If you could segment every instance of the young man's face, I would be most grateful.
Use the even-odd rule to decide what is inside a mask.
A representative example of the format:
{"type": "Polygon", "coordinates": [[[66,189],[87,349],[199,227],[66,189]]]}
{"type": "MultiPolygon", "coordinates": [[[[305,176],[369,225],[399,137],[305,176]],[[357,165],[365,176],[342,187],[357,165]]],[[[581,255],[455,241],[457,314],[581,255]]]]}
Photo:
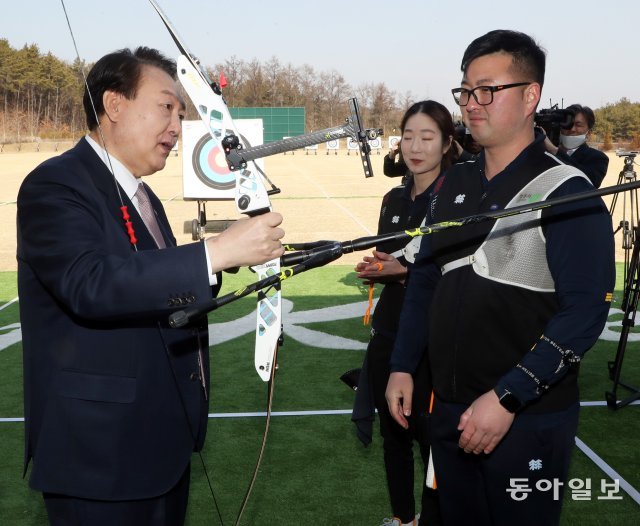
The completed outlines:
{"type": "MultiPolygon", "coordinates": [[[[538,84],[532,82],[528,84],[509,88],[493,93],[493,101],[487,105],[480,105],[472,95],[467,105],[461,108],[464,121],[476,142],[486,148],[507,144],[532,125],[527,120],[535,111],[535,106],[539,97],[539,89],[532,96],[531,87],[538,84]]],[[[512,56],[502,51],[477,58],[469,64],[461,82],[461,87],[471,90],[479,86],[497,86],[530,81],[524,75],[518,74],[512,66],[512,56]]]]}
{"type": "Polygon", "coordinates": [[[153,174],[164,168],[168,156],[175,145],[181,133],[181,124],[185,111],[184,103],[178,93],[175,81],[163,70],[150,66],[144,66],[135,98],[131,100],[121,97],[118,104],[118,111],[112,114],[117,120],[116,132],[113,137],[115,143],[113,153],[137,177],[153,174]]]}

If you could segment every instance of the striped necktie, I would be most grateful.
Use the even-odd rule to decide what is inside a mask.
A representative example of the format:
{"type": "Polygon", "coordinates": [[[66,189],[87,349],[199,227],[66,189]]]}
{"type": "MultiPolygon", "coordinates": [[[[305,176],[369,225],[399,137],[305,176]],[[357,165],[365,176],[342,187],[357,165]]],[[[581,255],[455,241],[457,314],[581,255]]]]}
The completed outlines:
{"type": "Polygon", "coordinates": [[[138,188],[136,191],[135,195],[138,201],[138,208],[141,216],[148,230],[154,239],[158,248],[165,248],[166,246],[165,242],[158,224],[156,216],[151,204],[147,191],[144,187],[143,183],[139,183],[138,188]]]}

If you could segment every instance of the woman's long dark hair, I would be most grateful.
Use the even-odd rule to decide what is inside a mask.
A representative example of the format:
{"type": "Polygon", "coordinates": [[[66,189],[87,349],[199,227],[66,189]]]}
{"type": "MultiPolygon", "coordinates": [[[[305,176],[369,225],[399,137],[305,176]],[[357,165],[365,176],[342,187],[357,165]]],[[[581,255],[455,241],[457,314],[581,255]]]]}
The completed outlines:
{"type": "MultiPolygon", "coordinates": [[[[400,128],[403,134],[407,122],[410,117],[419,113],[423,113],[433,119],[436,123],[441,133],[443,145],[448,144],[455,136],[455,127],[450,113],[446,107],[436,101],[430,100],[425,100],[414,103],[405,113],[402,119],[400,128]]],[[[453,142],[445,154],[444,154],[441,165],[441,171],[445,171],[455,163],[458,157],[458,152],[453,142]]]]}

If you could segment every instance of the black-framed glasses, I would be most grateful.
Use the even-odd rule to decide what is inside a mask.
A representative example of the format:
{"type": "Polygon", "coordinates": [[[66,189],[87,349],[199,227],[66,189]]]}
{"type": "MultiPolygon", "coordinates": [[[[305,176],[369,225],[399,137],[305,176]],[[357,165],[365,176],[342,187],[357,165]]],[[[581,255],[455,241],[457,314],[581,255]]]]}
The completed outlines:
{"type": "Polygon", "coordinates": [[[465,88],[455,88],[451,90],[455,101],[460,106],[466,106],[472,96],[478,104],[483,106],[491,104],[493,101],[493,94],[498,91],[515,87],[531,84],[531,82],[520,82],[516,83],[494,86],[478,86],[470,90],[465,88]]]}

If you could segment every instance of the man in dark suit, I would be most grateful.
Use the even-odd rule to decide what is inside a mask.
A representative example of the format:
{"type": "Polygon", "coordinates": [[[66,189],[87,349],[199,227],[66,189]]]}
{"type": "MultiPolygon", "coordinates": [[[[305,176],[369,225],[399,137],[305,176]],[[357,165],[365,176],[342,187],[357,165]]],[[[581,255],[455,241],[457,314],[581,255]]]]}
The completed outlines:
{"type": "Polygon", "coordinates": [[[560,143],[557,147],[547,137],[545,144],[547,151],[555,155],[563,162],[579,169],[587,176],[595,187],[599,188],[607,172],[609,157],[601,151],[587,145],[586,141],[588,136],[595,124],[595,116],[590,107],[574,104],[566,108],[574,112],[574,121],[572,126],[569,130],[561,129],[560,134],[560,143]]]}
{"type": "Polygon", "coordinates": [[[141,178],[162,169],[179,136],[185,107],[175,83],[176,64],[150,48],[117,51],[100,59],[89,74],[84,103],[90,133],[71,150],[40,165],[25,178],[18,196],[18,279],[23,340],[25,411],[25,471],[33,458],[30,487],[42,492],[51,525],[178,525],[184,522],[188,494],[190,456],[204,444],[208,409],[208,340],[206,316],[183,329],[169,329],[166,319],[176,309],[205,304],[219,290],[221,269],[262,263],[282,255],[280,214],[272,213],[236,222],[219,236],[178,248],[161,203],[141,178]]]}

